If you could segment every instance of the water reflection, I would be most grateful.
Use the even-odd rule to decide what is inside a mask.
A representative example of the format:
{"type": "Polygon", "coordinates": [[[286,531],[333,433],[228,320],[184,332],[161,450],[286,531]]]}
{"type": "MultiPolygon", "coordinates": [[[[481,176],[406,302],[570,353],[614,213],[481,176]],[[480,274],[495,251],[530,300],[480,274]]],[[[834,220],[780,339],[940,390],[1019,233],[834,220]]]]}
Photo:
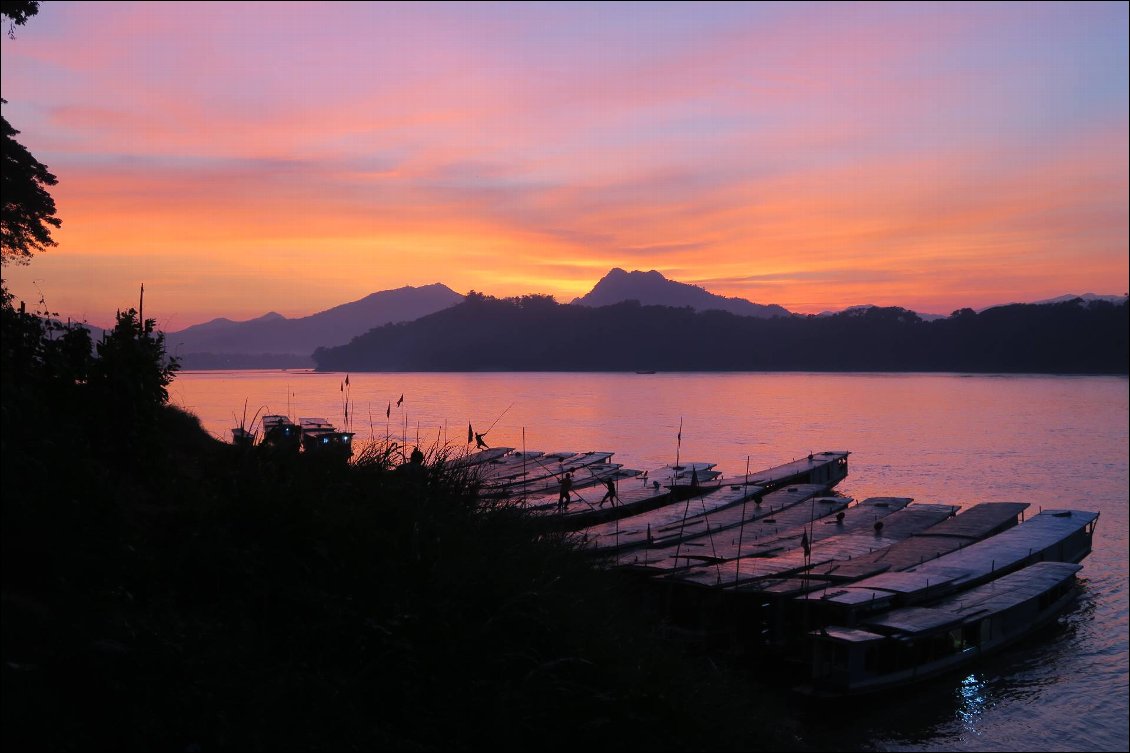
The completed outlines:
{"type": "Polygon", "coordinates": [[[961,680],[958,692],[961,703],[958,713],[960,719],[966,732],[976,735],[978,734],[977,723],[984,712],[987,704],[988,689],[984,678],[976,674],[970,674],[961,680]]]}
{"type": "MultiPolygon", "coordinates": [[[[1101,511],[1093,553],[1084,563],[1082,596],[1059,624],[975,668],[879,699],[837,704],[816,713],[798,709],[805,741],[817,750],[1127,750],[1128,690],[1128,479],[1128,395],[1126,378],[922,375],[734,374],[373,374],[352,374],[356,440],[395,438],[398,443],[465,444],[467,423],[494,427],[490,444],[545,450],[610,450],[629,468],[652,468],[674,460],[678,447],[684,460],[709,460],[729,474],[770,466],[827,448],[851,450],[851,474],[840,489],[853,497],[896,495],[915,497],[917,502],[968,505],[984,501],[1026,501],[1031,515],[1041,508],[1077,507],[1101,511]]],[[[180,374],[170,389],[175,403],[193,410],[212,433],[227,440],[244,404],[294,416],[341,418],[341,374],[241,372],[180,374]]]]}

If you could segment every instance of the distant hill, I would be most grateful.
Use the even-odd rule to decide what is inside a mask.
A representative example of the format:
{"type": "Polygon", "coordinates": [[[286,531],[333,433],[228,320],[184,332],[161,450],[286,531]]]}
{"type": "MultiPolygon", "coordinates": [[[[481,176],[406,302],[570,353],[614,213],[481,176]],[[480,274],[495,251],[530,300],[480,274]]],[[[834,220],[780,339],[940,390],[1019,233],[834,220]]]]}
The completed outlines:
{"type": "MultiPolygon", "coordinates": [[[[817,315],[823,317],[832,316],[840,314],[853,314],[860,315],[864,314],[867,310],[880,307],[870,304],[861,304],[848,307],[838,311],[824,311],[817,315]]],[[[915,312],[919,318],[925,321],[933,321],[947,318],[947,315],[915,312]]]]}
{"type": "Polygon", "coordinates": [[[612,268],[587,294],[572,301],[574,305],[598,307],[634,300],[644,305],[658,305],[676,307],[690,307],[696,311],[719,310],[742,316],[765,318],[790,315],[789,311],[776,304],[760,304],[736,297],[726,297],[711,293],[700,287],[667,279],[655,269],[647,272],[637,271],[628,272],[620,268],[612,268]]]}
{"type": "Polygon", "coordinates": [[[1068,294],[1054,298],[1034,302],[1036,305],[1061,303],[1071,301],[1076,299],[1080,299],[1087,303],[1098,301],[1103,301],[1116,304],[1126,302],[1127,300],[1127,295],[1102,295],[1091,293],[1087,293],[1079,295],[1068,294]]]}
{"type": "Polygon", "coordinates": [[[313,355],[319,370],[332,371],[826,371],[1126,374],[1128,359],[1128,303],[1070,301],[1048,305],[1015,304],[978,313],[967,307],[942,320],[926,321],[906,309],[873,307],[826,316],[751,317],[715,310],[697,312],[687,307],[645,306],[633,300],[597,308],[559,304],[547,295],[497,299],[473,293],[462,303],[411,322],[384,325],[335,348],[318,349],[313,355]]]}
{"type": "Polygon", "coordinates": [[[182,359],[183,368],[290,368],[313,366],[310,354],[318,347],[341,345],[371,329],[392,322],[411,321],[459,303],[464,297],[440,283],[419,287],[407,287],[374,293],[364,298],[305,317],[291,319],[274,312],[246,321],[236,321],[220,318],[165,335],[168,353],[182,359]]]}

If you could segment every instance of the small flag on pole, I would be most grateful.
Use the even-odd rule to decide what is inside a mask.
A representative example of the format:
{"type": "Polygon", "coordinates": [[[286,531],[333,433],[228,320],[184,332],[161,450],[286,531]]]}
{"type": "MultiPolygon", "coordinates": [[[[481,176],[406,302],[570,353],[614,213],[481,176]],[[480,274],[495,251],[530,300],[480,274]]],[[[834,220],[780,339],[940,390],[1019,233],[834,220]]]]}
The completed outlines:
{"type": "Polygon", "coordinates": [[[404,395],[402,394],[398,400],[397,403],[397,407],[400,407],[404,400],[404,395]]]}
{"type": "Polygon", "coordinates": [[[391,401],[390,401],[386,409],[386,420],[389,416],[390,418],[391,408],[391,401]]]}
{"type": "Polygon", "coordinates": [[[811,548],[808,536],[806,531],[802,534],[801,545],[804,552],[805,558],[810,557],[811,553],[811,548]]]}
{"type": "Polygon", "coordinates": [[[474,441],[474,436],[471,424],[469,421],[468,428],[468,434],[467,443],[474,441]]]}
{"type": "Polygon", "coordinates": [[[350,382],[348,373],[347,375],[344,382],[345,386],[349,386],[350,382]]]}

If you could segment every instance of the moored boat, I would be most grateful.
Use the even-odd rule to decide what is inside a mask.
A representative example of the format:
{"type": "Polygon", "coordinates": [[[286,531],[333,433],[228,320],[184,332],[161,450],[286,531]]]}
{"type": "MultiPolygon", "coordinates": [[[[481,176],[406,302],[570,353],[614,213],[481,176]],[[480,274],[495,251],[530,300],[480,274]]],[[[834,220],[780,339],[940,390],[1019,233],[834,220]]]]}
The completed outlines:
{"type": "Polygon", "coordinates": [[[949,597],[928,607],[903,607],[871,616],[856,627],[827,626],[811,633],[811,681],[795,688],[800,693],[819,697],[838,697],[868,694],[899,687],[963,667],[1026,636],[1055,619],[1077,596],[1076,575],[1082,566],[1071,562],[1039,562],[967,591],[949,597]]]}
{"type": "Polygon", "coordinates": [[[263,432],[262,445],[290,452],[297,452],[301,445],[301,428],[292,422],[288,416],[273,414],[263,416],[261,421],[263,432]]]}
{"type": "Polygon", "coordinates": [[[1098,513],[1075,510],[1046,510],[1023,523],[949,553],[904,570],[886,572],[841,586],[830,586],[824,591],[808,593],[793,600],[793,607],[813,626],[835,624],[852,628],[876,612],[898,607],[924,605],[990,581],[1034,563],[1044,561],[1078,563],[1090,553],[1098,513]]]}
{"type": "Polygon", "coordinates": [[[252,447],[255,443],[256,433],[248,430],[241,426],[232,429],[232,443],[237,446],[242,447],[252,447]]]}
{"type": "Polygon", "coordinates": [[[301,439],[304,452],[347,459],[353,455],[352,443],[354,432],[340,431],[324,418],[301,418],[299,422],[301,430],[301,439]]]}

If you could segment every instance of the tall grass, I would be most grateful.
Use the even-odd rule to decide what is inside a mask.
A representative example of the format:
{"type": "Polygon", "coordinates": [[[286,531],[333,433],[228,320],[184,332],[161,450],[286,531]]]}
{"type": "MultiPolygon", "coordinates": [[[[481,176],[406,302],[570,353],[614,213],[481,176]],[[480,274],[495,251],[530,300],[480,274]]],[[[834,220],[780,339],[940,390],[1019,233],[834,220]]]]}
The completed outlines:
{"type": "Polygon", "coordinates": [[[458,452],[438,444],[426,447],[423,468],[401,468],[402,447],[374,441],[349,464],[238,449],[208,438],[192,416],[165,408],[153,452],[127,457],[98,442],[98,427],[72,423],[64,436],[28,437],[4,425],[3,745],[10,749],[343,750],[780,749],[796,743],[773,701],[759,696],[744,680],[663,640],[658,620],[631,586],[594,567],[567,534],[547,533],[511,504],[478,498],[475,469],[454,462],[458,452]]]}

